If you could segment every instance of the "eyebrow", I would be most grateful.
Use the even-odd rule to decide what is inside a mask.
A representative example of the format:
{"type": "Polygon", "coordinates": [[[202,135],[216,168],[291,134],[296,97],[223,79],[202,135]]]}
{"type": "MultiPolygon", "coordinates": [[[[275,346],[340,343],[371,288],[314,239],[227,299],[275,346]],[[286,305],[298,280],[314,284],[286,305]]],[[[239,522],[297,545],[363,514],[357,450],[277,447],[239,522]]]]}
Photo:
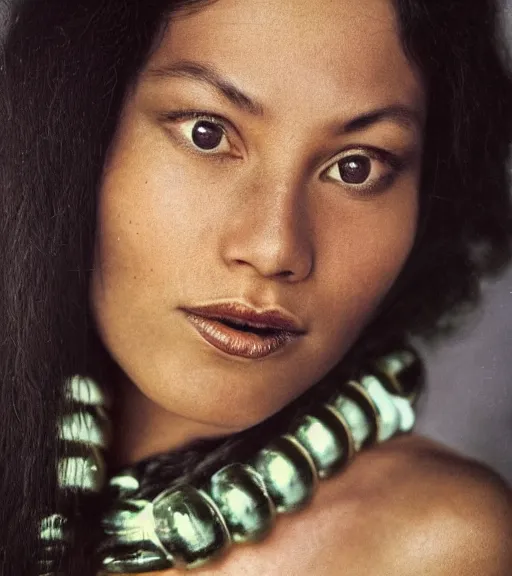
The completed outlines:
{"type": "Polygon", "coordinates": [[[253,115],[264,116],[263,106],[246,95],[238,88],[233,84],[227,80],[211,65],[202,63],[182,60],[162,67],[152,68],[148,70],[147,75],[151,77],[178,78],[187,78],[201,81],[211,85],[237,107],[253,115]]]}
{"type": "Polygon", "coordinates": [[[411,129],[415,128],[421,131],[423,127],[423,118],[421,113],[417,110],[404,105],[397,104],[384,107],[365,113],[350,120],[341,127],[334,130],[336,134],[341,134],[361,131],[377,123],[389,120],[393,121],[397,124],[406,128],[411,129]]]}
{"type": "MultiPolygon", "coordinates": [[[[244,93],[232,83],[221,75],[211,64],[182,60],[169,64],[149,69],[144,75],[150,78],[186,78],[196,80],[210,85],[219,92],[238,108],[255,116],[264,116],[264,106],[244,93]]],[[[405,105],[396,104],[369,111],[334,127],[333,134],[339,135],[361,131],[377,123],[390,120],[399,125],[409,129],[414,128],[421,130],[423,126],[423,116],[420,111],[405,105]]]]}

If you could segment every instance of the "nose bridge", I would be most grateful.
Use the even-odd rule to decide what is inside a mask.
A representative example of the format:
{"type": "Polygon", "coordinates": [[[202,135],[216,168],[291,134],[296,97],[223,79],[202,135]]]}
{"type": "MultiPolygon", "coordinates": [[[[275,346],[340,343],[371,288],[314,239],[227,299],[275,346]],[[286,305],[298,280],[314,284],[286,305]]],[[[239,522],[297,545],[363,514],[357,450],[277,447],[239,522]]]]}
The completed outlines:
{"type": "Polygon", "coordinates": [[[250,188],[253,192],[251,196],[253,203],[252,208],[256,217],[260,220],[262,228],[267,228],[283,235],[282,240],[292,240],[296,234],[300,235],[300,229],[305,223],[307,215],[305,208],[307,203],[305,184],[300,177],[296,168],[285,162],[279,164],[274,161],[269,161],[253,174],[250,188]]]}
{"type": "Polygon", "coordinates": [[[229,233],[225,241],[225,257],[230,264],[236,263],[252,266],[260,275],[285,277],[295,281],[306,278],[312,271],[314,256],[314,249],[309,209],[306,180],[289,154],[285,159],[281,153],[279,161],[274,158],[260,159],[243,181],[238,183],[241,189],[234,191],[236,199],[236,207],[230,219],[229,233]]]}

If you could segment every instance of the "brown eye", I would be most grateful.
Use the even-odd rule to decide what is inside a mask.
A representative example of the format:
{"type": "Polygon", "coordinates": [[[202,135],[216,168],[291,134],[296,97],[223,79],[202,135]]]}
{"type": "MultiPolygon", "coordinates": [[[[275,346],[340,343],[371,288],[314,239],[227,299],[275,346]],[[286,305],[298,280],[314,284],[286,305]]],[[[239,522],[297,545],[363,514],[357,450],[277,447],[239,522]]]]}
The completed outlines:
{"type": "Polygon", "coordinates": [[[334,181],[348,189],[352,189],[359,194],[364,194],[370,191],[384,190],[394,182],[394,180],[403,169],[403,162],[398,156],[382,150],[374,149],[370,150],[352,150],[334,162],[324,174],[330,180],[334,181]]]}
{"type": "Polygon", "coordinates": [[[367,157],[359,155],[352,155],[354,156],[349,156],[342,159],[337,162],[339,173],[342,181],[348,184],[362,184],[367,180],[371,173],[371,160],[367,157]]]}
{"type": "Polygon", "coordinates": [[[222,141],[224,134],[223,128],[219,125],[206,120],[202,120],[195,123],[191,134],[193,143],[199,148],[205,150],[212,150],[218,147],[222,141]]]}

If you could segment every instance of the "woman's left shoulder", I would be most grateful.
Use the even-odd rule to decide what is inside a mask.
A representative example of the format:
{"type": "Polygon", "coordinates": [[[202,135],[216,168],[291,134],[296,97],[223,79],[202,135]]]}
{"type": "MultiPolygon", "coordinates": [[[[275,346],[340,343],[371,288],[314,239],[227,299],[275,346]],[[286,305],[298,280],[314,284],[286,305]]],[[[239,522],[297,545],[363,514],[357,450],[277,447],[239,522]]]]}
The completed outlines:
{"type": "MultiPolygon", "coordinates": [[[[377,459],[382,459],[385,467],[387,462],[393,477],[396,481],[398,475],[403,489],[416,491],[420,487],[431,503],[451,510],[455,502],[469,512],[473,512],[475,517],[485,519],[489,514],[496,520],[512,513],[512,490],[505,480],[496,472],[484,464],[468,457],[444,445],[419,435],[412,434],[398,437],[376,448],[377,459]]],[[[512,523],[505,524],[512,529],[512,523]]]]}
{"type": "Polygon", "coordinates": [[[361,466],[366,468],[367,473],[358,476],[368,478],[366,488],[367,502],[381,512],[381,518],[387,518],[391,531],[401,542],[401,546],[388,546],[389,554],[399,553],[401,562],[408,557],[411,564],[417,566],[418,573],[493,576],[509,576],[512,572],[512,490],[499,475],[486,466],[468,458],[438,443],[415,434],[396,438],[361,455],[361,466]]]}

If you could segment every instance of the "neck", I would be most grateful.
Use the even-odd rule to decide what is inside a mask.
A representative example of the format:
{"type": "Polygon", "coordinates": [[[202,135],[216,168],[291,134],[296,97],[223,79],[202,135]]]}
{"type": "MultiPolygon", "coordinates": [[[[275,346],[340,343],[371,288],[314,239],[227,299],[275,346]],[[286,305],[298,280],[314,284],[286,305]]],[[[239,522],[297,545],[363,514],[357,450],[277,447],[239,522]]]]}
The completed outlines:
{"type": "Polygon", "coordinates": [[[110,470],[133,464],[152,455],[177,450],[199,439],[211,439],[232,434],[237,431],[182,417],[165,409],[146,396],[139,389],[126,375],[116,368],[110,376],[113,401],[111,416],[113,432],[112,441],[107,458],[110,470]]]}

